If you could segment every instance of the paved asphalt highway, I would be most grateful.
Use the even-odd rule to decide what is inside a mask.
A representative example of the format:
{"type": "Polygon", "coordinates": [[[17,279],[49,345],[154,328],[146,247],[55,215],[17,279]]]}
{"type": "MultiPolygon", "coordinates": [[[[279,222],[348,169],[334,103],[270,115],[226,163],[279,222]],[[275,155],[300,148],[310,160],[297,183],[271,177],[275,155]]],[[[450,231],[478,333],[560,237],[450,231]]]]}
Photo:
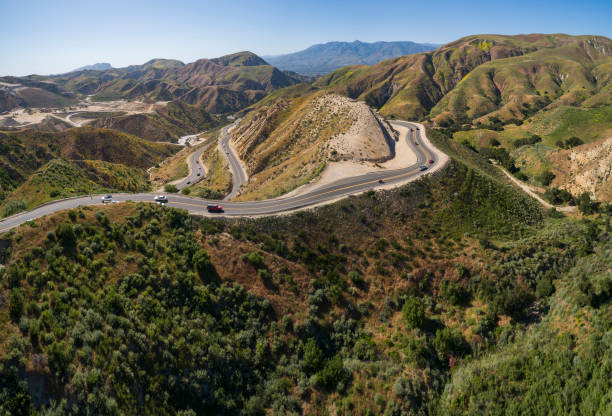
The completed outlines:
{"type": "Polygon", "coordinates": [[[232,191],[223,199],[224,201],[229,200],[236,196],[241,187],[246,181],[247,175],[242,166],[238,157],[230,146],[229,142],[231,138],[229,131],[232,127],[236,126],[240,119],[238,119],[231,125],[224,127],[221,133],[219,141],[221,148],[229,162],[232,173],[232,191]]]}
{"type": "MultiPolygon", "coordinates": [[[[440,162],[435,151],[429,148],[428,142],[422,139],[423,129],[417,130],[417,125],[407,122],[395,121],[391,124],[403,125],[410,129],[402,139],[407,140],[417,157],[416,163],[406,168],[384,171],[373,172],[339,180],[311,191],[305,194],[288,197],[281,197],[269,200],[242,202],[223,202],[224,213],[211,214],[206,211],[206,204],[220,202],[213,200],[208,200],[176,194],[168,195],[169,201],[167,205],[175,208],[184,209],[194,214],[216,216],[239,216],[272,215],[329,202],[346,196],[360,193],[378,187],[404,183],[428,173],[429,169],[435,166],[440,162]],[[419,170],[420,165],[425,165],[429,168],[424,171],[419,170]],[[433,164],[427,163],[433,159],[433,164]]],[[[81,205],[88,205],[101,204],[101,195],[94,195],[55,201],[39,207],[30,211],[18,214],[0,221],[0,232],[4,232],[27,221],[62,210],[75,208],[81,205]]],[[[113,194],[113,200],[117,202],[132,201],[153,202],[154,194],[142,193],[140,194],[113,194]]],[[[226,144],[229,139],[221,140],[221,145],[226,144]]],[[[226,129],[223,137],[229,136],[226,129]]],[[[228,146],[230,156],[234,154],[228,146]]]]}
{"type": "Polygon", "coordinates": [[[181,180],[175,184],[179,190],[196,183],[202,180],[205,176],[205,172],[200,162],[200,158],[210,145],[211,144],[207,144],[189,155],[188,160],[188,166],[190,170],[189,175],[181,180]]]}

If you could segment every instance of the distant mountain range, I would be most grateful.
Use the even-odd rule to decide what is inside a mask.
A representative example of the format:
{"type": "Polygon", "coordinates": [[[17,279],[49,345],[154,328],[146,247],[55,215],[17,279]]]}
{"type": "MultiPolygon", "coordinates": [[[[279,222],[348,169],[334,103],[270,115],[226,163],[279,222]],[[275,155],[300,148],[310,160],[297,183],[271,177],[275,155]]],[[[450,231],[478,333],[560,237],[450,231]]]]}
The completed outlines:
{"type": "Polygon", "coordinates": [[[110,69],[114,68],[108,63],[95,63],[97,64],[83,66],[68,72],[68,73],[77,72],[85,70],[94,70],[101,71],[110,69]]]}
{"type": "Polygon", "coordinates": [[[401,56],[434,50],[440,45],[417,43],[409,41],[365,43],[357,40],[353,42],[331,42],[323,44],[317,44],[298,52],[288,54],[263,57],[268,63],[282,70],[293,71],[305,75],[315,75],[326,74],[347,65],[372,65],[381,61],[401,56]]]}

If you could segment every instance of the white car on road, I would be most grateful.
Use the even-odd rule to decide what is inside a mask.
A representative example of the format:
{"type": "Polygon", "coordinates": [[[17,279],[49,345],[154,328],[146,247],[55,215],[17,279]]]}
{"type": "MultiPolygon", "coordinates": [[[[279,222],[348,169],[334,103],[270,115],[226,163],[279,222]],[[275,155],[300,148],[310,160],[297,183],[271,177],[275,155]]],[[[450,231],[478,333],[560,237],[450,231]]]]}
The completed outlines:
{"type": "Polygon", "coordinates": [[[167,203],[168,201],[167,197],[164,195],[158,195],[154,197],[154,201],[160,203],[167,203]]]}
{"type": "Polygon", "coordinates": [[[101,199],[102,203],[108,203],[112,202],[112,195],[104,195],[106,196],[102,196],[101,199]]]}

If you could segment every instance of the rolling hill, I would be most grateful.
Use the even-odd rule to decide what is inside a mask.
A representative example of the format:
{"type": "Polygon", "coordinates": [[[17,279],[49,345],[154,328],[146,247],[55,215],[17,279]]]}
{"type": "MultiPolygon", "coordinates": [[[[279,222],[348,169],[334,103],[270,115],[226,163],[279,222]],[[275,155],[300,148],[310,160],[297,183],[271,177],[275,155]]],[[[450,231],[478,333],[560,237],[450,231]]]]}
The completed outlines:
{"type": "Polygon", "coordinates": [[[210,113],[227,113],[239,110],[257,101],[273,90],[298,83],[301,79],[267,64],[263,59],[250,52],[241,52],[213,59],[202,59],[186,64],[176,60],[162,59],[154,59],[141,65],[134,65],[123,68],[113,68],[105,70],[87,70],[49,77],[37,76],[24,77],[27,82],[44,82],[54,85],[59,89],[83,96],[92,95],[94,100],[135,99],[154,101],[169,101],[176,100],[199,107],[210,113]]]}
{"type": "Polygon", "coordinates": [[[443,46],[434,51],[387,60],[372,66],[353,66],[342,68],[318,80],[316,85],[365,101],[386,116],[420,120],[431,119],[434,124],[443,126],[480,120],[488,122],[493,117],[502,121],[522,120],[540,109],[565,104],[593,106],[609,103],[611,91],[612,41],[606,37],[533,34],[512,36],[492,35],[479,35],[469,36],[443,46]]]}
{"type": "Polygon", "coordinates": [[[331,42],[311,46],[304,50],[290,54],[263,56],[266,61],[280,69],[292,71],[305,75],[317,75],[326,74],[347,65],[372,65],[381,61],[401,56],[434,50],[440,45],[417,43],[408,41],[367,43],[358,41],[352,42],[331,42]]]}
{"type": "Polygon", "coordinates": [[[92,190],[99,191],[103,189],[128,190],[141,190],[148,186],[145,170],[153,166],[179,150],[179,146],[151,142],[113,130],[82,127],[54,133],[29,130],[12,133],[0,133],[0,205],[5,205],[17,200],[28,202],[19,205],[20,210],[30,208],[35,204],[54,198],[71,195],[85,194],[92,190]],[[42,194],[33,196],[32,192],[42,194]]]}
{"type": "Polygon", "coordinates": [[[201,108],[178,101],[173,101],[163,105],[158,105],[153,113],[132,114],[98,118],[88,125],[94,127],[107,128],[116,130],[153,141],[170,141],[184,135],[193,134],[215,127],[222,121],[219,117],[213,116],[201,108]]]}

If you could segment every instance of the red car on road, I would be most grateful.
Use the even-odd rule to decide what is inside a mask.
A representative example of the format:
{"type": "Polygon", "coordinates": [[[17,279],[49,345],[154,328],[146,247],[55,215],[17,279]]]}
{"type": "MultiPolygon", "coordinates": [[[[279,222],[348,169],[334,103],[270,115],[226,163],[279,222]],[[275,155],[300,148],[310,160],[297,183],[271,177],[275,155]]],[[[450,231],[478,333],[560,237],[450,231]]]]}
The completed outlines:
{"type": "Polygon", "coordinates": [[[223,207],[219,204],[207,204],[207,211],[210,212],[223,212],[223,207]]]}
{"type": "Polygon", "coordinates": [[[432,160],[431,158],[429,161],[430,164],[433,164],[434,162],[433,158],[432,160]]]}

